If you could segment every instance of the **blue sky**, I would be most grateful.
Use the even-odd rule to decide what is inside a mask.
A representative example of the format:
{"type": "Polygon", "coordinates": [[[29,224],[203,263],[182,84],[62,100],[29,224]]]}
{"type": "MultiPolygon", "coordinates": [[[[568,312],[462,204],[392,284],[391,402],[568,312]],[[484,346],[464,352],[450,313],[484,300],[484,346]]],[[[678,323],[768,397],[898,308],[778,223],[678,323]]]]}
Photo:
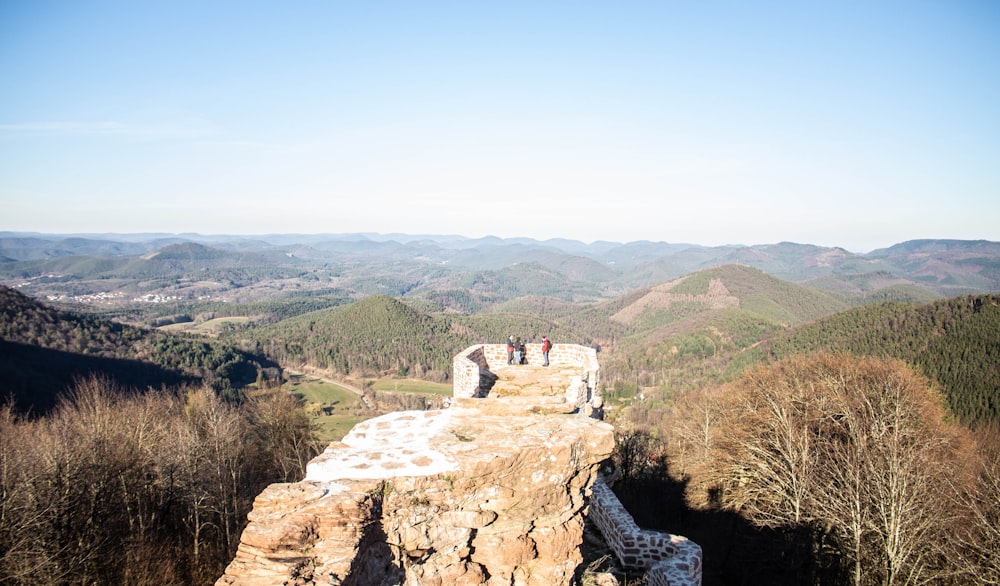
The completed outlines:
{"type": "Polygon", "coordinates": [[[824,2],[305,2],[84,2],[0,0],[0,230],[55,232],[196,232],[207,234],[394,232],[627,241],[644,239],[716,245],[796,241],[865,251],[914,238],[1000,239],[1000,3],[990,1],[824,2]]]}

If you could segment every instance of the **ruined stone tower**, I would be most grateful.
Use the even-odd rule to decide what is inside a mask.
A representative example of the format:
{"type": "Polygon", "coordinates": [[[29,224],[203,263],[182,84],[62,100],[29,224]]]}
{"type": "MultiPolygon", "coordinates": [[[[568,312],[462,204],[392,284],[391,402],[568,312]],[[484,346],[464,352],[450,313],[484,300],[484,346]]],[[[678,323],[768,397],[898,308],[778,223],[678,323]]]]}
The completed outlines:
{"type": "Polygon", "coordinates": [[[687,569],[669,580],[670,585],[700,583],[700,549],[693,563],[683,538],[665,539],[617,529],[628,514],[613,507],[618,500],[598,479],[599,465],[610,457],[614,444],[612,427],[598,418],[602,405],[597,389],[599,368],[593,348],[560,344],[551,352],[551,365],[543,368],[538,345],[529,345],[527,366],[508,366],[503,346],[476,345],[457,355],[454,361],[454,396],[448,409],[398,412],[364,421],[309,464],[305,481],[271,485],[256,499],[236,556],[217,585],[323,584],[336,585],[491,585],[548,586],[572,584],[579,563],[585,515],[590,512],[604,519],[602,529],[610,543],[638,553],[624,558],[651,567],[670,554],[687,569]]]}

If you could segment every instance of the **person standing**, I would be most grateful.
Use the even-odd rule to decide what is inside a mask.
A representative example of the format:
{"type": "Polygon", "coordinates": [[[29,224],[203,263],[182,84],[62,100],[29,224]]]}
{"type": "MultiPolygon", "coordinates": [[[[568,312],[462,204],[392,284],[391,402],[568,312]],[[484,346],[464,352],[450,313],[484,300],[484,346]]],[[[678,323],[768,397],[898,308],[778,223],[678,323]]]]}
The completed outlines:
{"type": "Polygon", "coordinates": [[[514,361],[514,355],[515,349],[514,340],[512,335],[509,335],[507,342],[507,364],[512,365],[514,361]]]}
{"type": "Polygon", "coordinates": [[[520,366],[522,358],[522,349],[521,351],[523,345],[521,341],[520,337],[518,337],[514,344],[514,363],[520,366]]]}
{"type": "Polygon", "coordinates": [[[522,365],[527,364],[527,358],[526,345],[523,341],[519,341],[518,346],[518,351],[519,357],[518,364],[522,365]]]}
{"type": "Polygon", "coordinates": [[[549,352],[552,345],[549,339],[545,335],[542,338],[542,344],[541,348],[543,357],[543,366],[549,366],[549,352]]]}

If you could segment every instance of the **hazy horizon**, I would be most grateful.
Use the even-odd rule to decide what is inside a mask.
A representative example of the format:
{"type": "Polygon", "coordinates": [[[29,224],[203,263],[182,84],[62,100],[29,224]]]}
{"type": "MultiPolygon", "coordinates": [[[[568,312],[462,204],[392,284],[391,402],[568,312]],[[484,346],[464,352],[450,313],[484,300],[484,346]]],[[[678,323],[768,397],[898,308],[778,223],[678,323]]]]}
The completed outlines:
{"type": "Polygon", "coordinates": [[[865,252],[914,239],[1000,240],[1000,5],[990,2],[805,4],[792,2],[697,4],[657,3],[300,3],[92,2],[78,5],[44,0],[0,5],[0,223],[0,230],[44,233],[293,234],[390,233],[625,242],[645,240],[708,246],[794,242],[865,252]]]}
{"type": "Polygon", "coordinates": [[[568,241],[577,242],[590,246],[601,243],[624,245],[642,242],[667,244],[676,246],[713,247],[751,247],[784,244],[810,245],[826,248],[840,248],[855,254],[866,254],[876,250],[912,241],[929,240],[956,240],[968,242],[982,241],[1000,243],[987,239],[935,239],[915,238],[892,243],[888,245],[867,250],[858,250],[838,245],[821,245],[811,242],[799,241],[747,242],[735,242],[711,245],[693,242],[642,239],[632,240],[581,240],[572,238],[556,237],[542,239],[525,236],[511,236],[507,237],[490,234],[470,236],[455,233],[443,234],[387,232],[333,232],[311,233],[282,232],[266,233],[207,233],[185,232],[53,232],[0,230],[0,236],[10,235],[17,236],[100,238],[119,239],[124,241],[143,240],[150,238],[172,238],[211,241],[225,239],[263,239],[292,238],[299,237],[306,239],[328,237],[343,237],[362,236],[376,240],[392,240],[399,236],[405,237],[406,242],[427,238],[432,239],[454,239],[477,240],[491,239],[512,240],[527,240],[543,243],[554,241],[568,241]]]}

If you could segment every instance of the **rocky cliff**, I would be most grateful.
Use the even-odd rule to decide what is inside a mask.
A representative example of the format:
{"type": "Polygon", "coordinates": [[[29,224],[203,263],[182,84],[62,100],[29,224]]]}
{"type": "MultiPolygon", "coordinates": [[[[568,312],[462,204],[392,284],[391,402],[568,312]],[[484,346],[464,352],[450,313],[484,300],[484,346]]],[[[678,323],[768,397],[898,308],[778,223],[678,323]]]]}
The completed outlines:
{"type": "Polygon", "coordinates": [[[350,585],[441,585],[468,584],[543,586],[570,584],[580,562],[584,515],[599,463],[610,456],[614,443],[611,425],[572,412],[576,409],[561,399],[509,398],[458,399],[446,410],[393,413],[364,422],[310,463],[305,481],[270,486],[257,498],[237,554],[217,585],[311,584],[350,585]]]}

